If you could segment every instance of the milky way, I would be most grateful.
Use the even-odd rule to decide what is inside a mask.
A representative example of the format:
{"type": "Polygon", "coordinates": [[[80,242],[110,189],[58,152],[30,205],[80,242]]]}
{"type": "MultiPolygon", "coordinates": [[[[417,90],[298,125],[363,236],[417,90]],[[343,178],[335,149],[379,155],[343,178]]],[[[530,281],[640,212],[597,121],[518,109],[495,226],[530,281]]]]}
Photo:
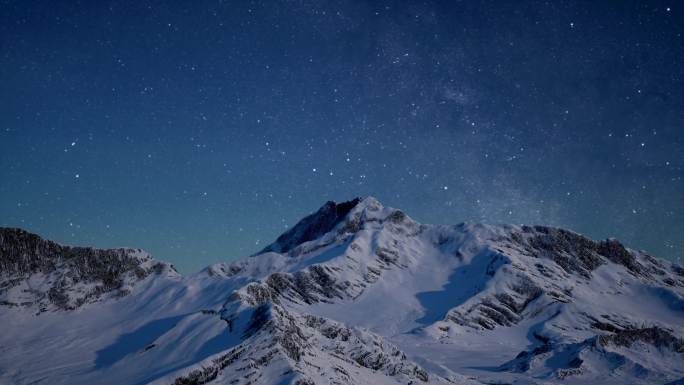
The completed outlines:
{"type": "Polygon", "coordinates": [[[67,244],[141,247],[191,273],[213,262],[245,256],[261,249],[289,226],[324,203],[372,194],[385,205],[400,208],[420,222],[453,224],[464,221],[550,224],[570,228],[595,238],[617,237],[628,245],[672,260],[684,255],[684,43],[684,7],[677,2],[423,2],[301,1],[100,2],[2,1],[0,13],[0,225],[21,227],[67,244]]]}

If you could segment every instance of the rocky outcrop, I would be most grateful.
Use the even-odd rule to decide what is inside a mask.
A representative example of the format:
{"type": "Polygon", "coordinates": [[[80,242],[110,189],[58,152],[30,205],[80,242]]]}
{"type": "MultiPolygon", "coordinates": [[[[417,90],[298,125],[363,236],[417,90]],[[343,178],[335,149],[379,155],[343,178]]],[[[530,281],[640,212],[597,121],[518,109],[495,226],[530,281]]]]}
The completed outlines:
{"type": "Polygon", "coordinates": [[[199,369],[195,369],[186,375],[178,377],[173,382],[174,385],[201,385],[206,384],[216,379],[221,371],[238,360],[245,349],[243,346],[238,346],[212,360],[210,365],[206,365],[199,369]]]}
{"type": "Polygon", "coordinates": [[[71,310],[106,296],[121,297],[127,295],[134,284],[152,274],[159,274],[163,272],[174,272],[173,267],[165,263],[154,261],[148,254],[138,249],[100,249],[64,246],[44,239],[37,235],[15,228],[0,228],[0,305],[28,307],[36,306],[39,312],[50,309],[71,310]]]}
{"type": "Polygon", "coordinates": [[[611,345],[630,348],[634,344],[639,342],[648,344],[657,348],[668,349],[677,353],[684,353],[684,339],[674,336],[672,332],[656,326],[645,328],[631,328],[619,330],[612,334],[602,335],[598,337],[598,344],[605,346],[611,345]]]}
{"type": "Polygon", "coordinates": [[[645,376],[647,370],[639,365],[632,362],[627,356],[629,352],[620,349],[632,349],[636,351],[648,351],[650,347],[658,349],[662,354],[678,356],[684,353],[684,340],[672,334],[672,332],[659,327],[655,326],[646,328],[629,328],[605,334],[597,335],[576,343],[557,342],[538,336],[538,340],[541,344],[529,350],[522,351],[512,360],[501,365],[498,370],[520,373],[543,369],[550,372],[552,376],[561,379],[566,377],[586,375],[598,361],[603,361],[610,371],[616,373],[627,371],[634,366],[640,371],[640,375],[645,376]],[[585,365],[588,359],[592,364],[585,365]],[[641,347],[636,347],[640,343],[645,345],[641,347]]]}
{"type": "Polygon", "coordinates": [[[505,288],[488,295],[484,295],[481,300],[477,301],[472,305],[464,307],[459,307],[452,310],[447,314],[446,319],[460,325],[480,329],[486,329],[491,330],[498,326],[508,327],[516,324],[524,319],[523,313],[527,309],[529,304],[542,296],[544,292],[534,281],[524,275],[519,275],[514,283],[505,288]]]}
{"type": "MultiPolygon", "coordinates": [[[[477,329],[493,329],[500,326],[509,327],[517,324],[529,315],[537,314],[545,308],[555,303],[565,304],[574,302],[572,287],[579,282],[588,285],[592,282],[594,272],[602,266],[615,264],[636,279],[645,282],[659,281],[665,286],[683,287],[676,265],[669,266],[664,262],[644,253],[630,250],[614,239],[595,241],[571,231],[545,226],[505,226],[497,232],[490,231],[492,246],[479,254],[476,258],[489,261],[482,278],[487,281],[506,282],[486,289],[463,304],[453,309],[447,314],[446,319],[459,325],[477,329]]],[[[612,327],[612,325],[593,322],[593,328],[612,327]]],[[[675,298],[676,294],[662,295],[668,298],[675,298]]]]}
{"type": "Polygon", "coordinates": [[[347,215],[361,200],[361,198],[356,198],[352,200],[340,203],[329,201],[316,212],[302,219],[291,229],[279,236],[276,241],[262,250],[259,254],[271,251],[273,252],[284,253],[288,252],[298,245],[308,241],[314,240],[327,233],[340,223],[347,215]]]}
{"type": "Polygon", "coordinates": [[[639,263],[634,255],[627,250],[621,243],[614,239],[609,239],[597,242],[581,235],[567,230],[544,226],[522,226],[522,232],[512,232],[511,237],[512,242],[522,247],[525,253],[533,257],[551,259],[567,273],[573,273],[588,277],[596,268],[609,261],[623,266],[633,273],[639,275],[647,274],[644,266],[639,263]]]}
{"type": "Polygon", "coordinates": [[[406,354],[380,336],[361,329],[348,327],[338,322],[319,316],[301,315],[278,304],[268,302],[252,307],[243,308],[236,313],[235,301],[224,314],[232,318],[242,312],[251,312],[244,331],[235,330],[236,333],[242,333],[245,339],[242,343],[192,369],[187,369],[173,380],[174,385],[198,385],[212,382],[241,383],[240,378],[251,384],[289,383],[294,384],[317,384],[324,378],[328,383],[345,384],[373,384],[375,376],[387,376],[396,379],[398,383],[418,383],[447,384],[447,380],[432,374],[407,358],[406,354]],[[281,368],[279,379],[261,377],[268,365],[281,368]],[[367,378],[358,378],[360,369],[365,371],[367,378]]]}

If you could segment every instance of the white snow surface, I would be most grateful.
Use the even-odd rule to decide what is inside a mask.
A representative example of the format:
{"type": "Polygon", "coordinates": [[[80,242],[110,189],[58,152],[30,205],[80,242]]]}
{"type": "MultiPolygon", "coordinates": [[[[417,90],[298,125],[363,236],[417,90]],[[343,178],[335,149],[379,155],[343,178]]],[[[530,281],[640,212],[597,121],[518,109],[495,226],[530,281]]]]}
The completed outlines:
{"type": "MultiPolygon", "coordinates": [[[[506,225],[461,224],[453,226],[419,224],[401,212],[384,206],[369,196],[356,205],[341,222],[324,235],[284,253],[268,252],[229,263],[219,263],[187,277],[169,273],[151,274],[128,288],[131,293],[120,298],[107,297],[72,310],[53,310],[37,314],[33,307],[0,307],[0,384],[309,384],[457,384],[500,383],[531,384],[667,384],[684,379],[684,316],[684,268],[634,250],[607,255],[604,249],[578,247],[579,234],[548,228],[506,225]],[[613,343],[598,336],[628,336],[629,344],[613,343]],[[639,330],[665,338],[635,338],[639,330]],[[587,259],[582,268],[573,262],[587,259]]],[[[36,273],[14,289],[20,297],[27,286],[40,285],[45,276],[36,273]]]]}

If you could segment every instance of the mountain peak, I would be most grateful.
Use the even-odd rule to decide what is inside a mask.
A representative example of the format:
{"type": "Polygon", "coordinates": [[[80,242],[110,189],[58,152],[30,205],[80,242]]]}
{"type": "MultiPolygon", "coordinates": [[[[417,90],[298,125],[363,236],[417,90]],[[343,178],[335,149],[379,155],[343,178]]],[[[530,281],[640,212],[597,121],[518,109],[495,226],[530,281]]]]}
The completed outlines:
{"type": "Polygon", "coordinates": [[[351,200],[339,203],[332,201],[328,201],[314,213],[305,217],[301,220],[293,227],[278,237],[275,242],[266,247],[257,254],[272,252],[285,253],[302,243],[313,240],[328,232],[344,220],[349,213],[357,206],[377,203],[376,199],[371,197],[363,198],[358,197],[351,200]]]}

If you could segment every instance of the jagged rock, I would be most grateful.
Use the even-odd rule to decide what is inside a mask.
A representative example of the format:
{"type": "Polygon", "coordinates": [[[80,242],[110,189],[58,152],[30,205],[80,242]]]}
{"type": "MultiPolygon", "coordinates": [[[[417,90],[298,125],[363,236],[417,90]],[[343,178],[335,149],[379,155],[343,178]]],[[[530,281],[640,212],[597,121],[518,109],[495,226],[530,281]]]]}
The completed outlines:
{"type": "Polygon", "coordinates": [[[621,243],[614,239],[609,239],[598,243],[598,253],[613,262],[624,266],[635,274],[643,274],[643,267],[638,263],[633,255],[627,251],[621,243]]]}
{"type": "Polygon", "coordinates": [[[330,201],[320,208],[317,212],[306,217],[299,222],[291,229],[278,237],[274,243],[264,248],[260,253],[271,252],[285,253],[291,250],[295,247],[305,242],[313,240],[330,231],[347,216],[347,214],[361,201],[360,197],[347,202],[337,203],[330,201]]]}
{"type": "Polygon", "coordinates": [[[114,298],[128,295],[131,287],[151,274],[160,274],[166,271],[176,274],[171,265],[155,261],[140,249],[96,249],[92,248],[63,246],[20,229],[12,228],[0,228],[0,276],[2,280],[0,291],[1,304],[26,307],[35,306],[42,312],[50,308],[65,310],[72,310],[81,306],[98,300],[105,295],[111,294],[114,298]],[[39,281],[30,283],[30,292],[24,288],[32,278],[38,275],[43,278],[39,281]],[[21,298],[21,302],[17,302],[16,298],[21,298]]]}
{"type": "Polygon", "coordinates": [[[641,342],[649,344],[658,348],[665,348],[678,353],[684,353],[684,340],[673,335],[671,332],[656,326],[652,327],[636,329],[615,330],[614,334],[602,335],[598,337],[598,343],[604,346],[609,345],[623,346],[628,348],[637,342],[641,342]]]}
{"type": "MultiPolygon", "coordinates": [[[[533,234],[527,241],[529,253],[535,256],[551,259],[569,273],[577,273],[587,276],[594,270],[604,262],[597,253],[598,247],[596,243],[587,238],[575,233],[566,230],[540,226],[535,226],[533,234]]],[[[531,228],[527,227],[526,229],[529,233],[531,228]]]]}
{"type": "MultiPolygon", "coordinates": [[[[560,379],[572,376],[583,376],[592,368],[584,368],[585,360],[589,359],[605,361],[604,365],[609,365],[623,371],[630,370],[629,367],[633,365],[623,353],[608,350],[612,347],[619,347],[630,348],[634,344],[640,342],[660,349],[664,349],[676,355],[684,352],[684,340],[675,336],[670,332],[658,327],[632,328],[621,330],[615,329],[615,333],[594,336],[577,343],[562,343],[546,340],[540,345],[530,350],[521,352],[512,360],[500,366],[498,370],[520,373],[531,372],[533,364],[538,370],[549,372],[555,377],[560,379]]],[[[637,364],[638,371],[648,371],[637,364]]]]}

